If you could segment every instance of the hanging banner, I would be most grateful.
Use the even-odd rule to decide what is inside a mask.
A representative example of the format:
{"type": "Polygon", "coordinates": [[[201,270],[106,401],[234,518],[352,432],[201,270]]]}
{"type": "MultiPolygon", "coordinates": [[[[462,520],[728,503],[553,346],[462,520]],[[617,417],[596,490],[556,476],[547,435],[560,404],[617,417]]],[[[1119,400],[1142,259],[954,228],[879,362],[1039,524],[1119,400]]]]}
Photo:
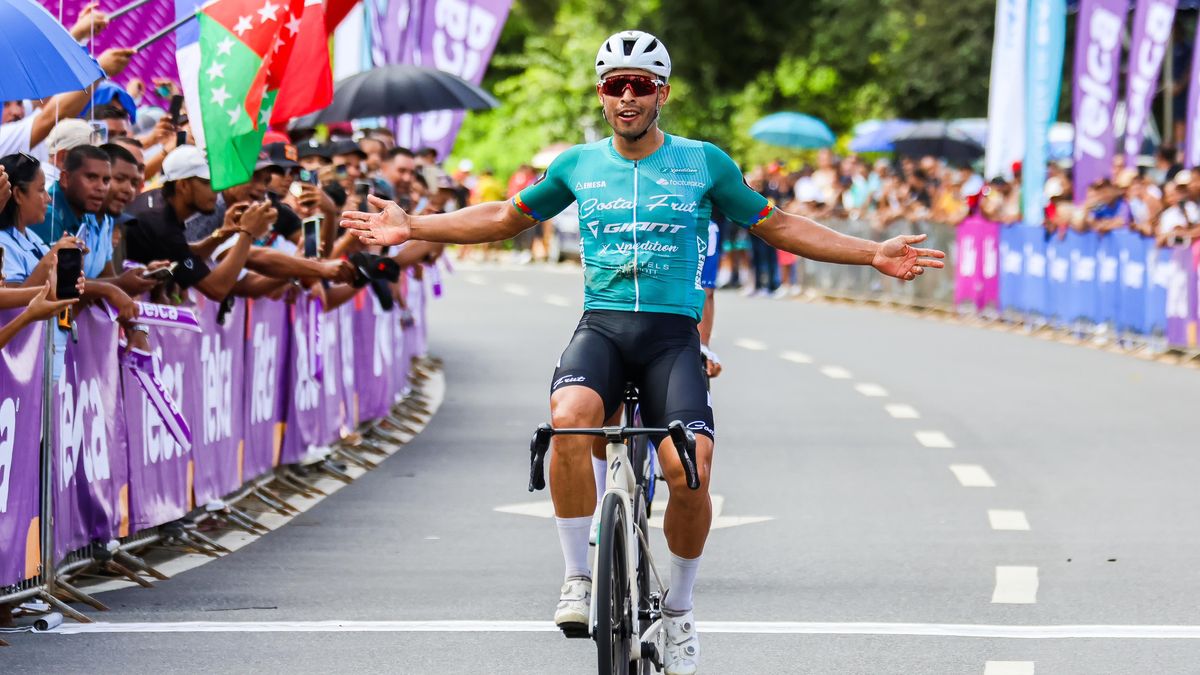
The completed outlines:
{"type": "MultiPolygon", "coordinates": [[[[131,531],[159,525],[183,517],[193,506],[193,468],[190,450],[178,443],[159,414],[155,405],[126,370],[123,383],[129,465],[131,531]]],[[[195,440],[200,437],[198,415],[201,384],[200,334],[184,330],[159,329],[151,334],[151,345],[160,362],[159,379],[194,431],[195,440]]]]}
{"type": "Polygon", "coordinates": [[[1028,20],[1026,52],[1025,143],[1025,158],[1022,164],[1022,184],[1026,186],[1039,186],[1038,189],[1023,189],[1022,206],[1023,222],[1033,225],[1041,225],[1044,221],[1044,200],[1041,186],[1045,183],[1048,152],[1048,132],[1057,115],[1066,32],[1066,0],[1031,0],[1028,20]]]}
{"type": "MultiPolygon", "coordinates": [[[[45,322],[39,322],[18,333],[0,352],[0,587],[12,585],[38,574],[40,563],[40,447],[43,405],[43,357],[45,341],[45,322]]],[[[0,311],[0,325],[6,324],[15,318],[22,310],[0,311]]]]}
{"type": "Polygon", "coordinates": [[[1136,158],[1141,149],[1145,131],[1148,125],[1152,102],[1157,91],[1157,84],[1165,53],[1170,40],[1178,0],[1137,0],[1132,27],[1132,39],[1130,45],[1126,91],[1127,122],[1125,126],[1124,151],[1127,166],[1136,166],[1136,158]]]}
{"type": "Polygon", "coordinates": [[[1115,138],[1113,122],[1117,94],[1122,32],[1128,9],[1128,0],[1081,0],[1079,7],[1073,77],[1074,143],[1074,202],[1081,205],[1086,197],[1087,188],[1096,181],[1111,175],[1115,138]]]}
{"type": "MultiPolygon", "coordinates": [[[[449,72],[475,84],[480,84],[510,10],[512,0],[408,0],[408,2],[374,2],[372,31],[375,65],[411,63],[449,72]]],[[[464,115],[462,111],[440,111],[400,117],[396,125],[397,143],[415,149],[431,147],[437,150],[439,160],[444,160],[451,151],[464,115]]]]}
{"type": "MultiPolygon", "coordinates": [[[[1200,49],[1193,49],[1191,65],[1187,87],[1188,95],[1187,101],[1186,134],[1183,144],[1184,148],[1184,163],[1186,168],[1190,169],[1200,166],[1200,122],[1197,118],[1200,113],[1200,49]]],[[[1200,30],[1200,16],[1198,16],[1196,29],[1200,30]]]]}
{"type": "Polygon", "coordinates": [[[1120,313],[1120,264],[1118,232],[1128,230],[1126,228],[1099,235],[1099,243],[1096,250],[1097,322],[1110,325],[1117,325],[1120,313]]]}
{"type": "Polygon", "coordinates": [[[119,365],[117,360],[118,328],[99,307],[93,306],[78,312],[75,323],[78,340],[68,341],[64,372],[58,383],[54,408],[55,446],[53,461],[55,560],[94,541],[103,543],[119,537],[123,521],[128,534],[128,476],[125,428],[121,421],[119,365]]]}
{"type": "Polygon", "coordinates": [[[239,298],[235,300],[231,309],[223,316],[223,323],[217,322],[221,304],[201,297],[196,308],[205,331],[200,339],[200,364],[199,397],[200,409],[198,417],[193,419],[195,480],[194,487],[196,504],[206,504],[232,492],[243,483],[242,474],[243,437],[245,426],[244,372],[245,362],[245,302],[239,298]]]}
{"type": "Polygon", "coordinates": [[[288,303],[258,298],[247,302],[245,377],[242,381],[247,411],[243,468],[243,478],[251,480],[267,473],[279,464],[285,426],[287,374],[288,370],[288,303]]]}
{"type": "Polygon", "coordinates": [[[990,77],[985,169],[985,178],[990,179],[999,176],[1007,177],[1013,163],[1023,158],[1025,134],[1025,70],[1021,67],[1026,55],[1026,19],[1029,0],[997,0],[995,28],[990,77]]]}

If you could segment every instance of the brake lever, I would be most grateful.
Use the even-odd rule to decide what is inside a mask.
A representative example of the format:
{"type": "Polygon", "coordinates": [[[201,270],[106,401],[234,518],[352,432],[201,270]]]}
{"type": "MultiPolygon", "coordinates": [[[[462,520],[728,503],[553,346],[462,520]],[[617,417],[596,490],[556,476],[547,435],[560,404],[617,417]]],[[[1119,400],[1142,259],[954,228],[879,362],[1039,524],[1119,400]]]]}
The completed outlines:
{"type": "Polygon", "coordinates": [[[537,429],[530,443],[531,460],[530,475],[528,489],[531,492],[544,489],[546,485],[544,470],[544,459],[549,447],[553,429],[549,424],[543,423],[537,429]]]}
{"type": "Polygon", "coordinates": [[[671,439],[680,457],[684,470],[688,488],[694,490],[699,489],[700,481],[696,465],[696,442],[694,433],[688,429],[679,421],[673,421],[668,426],[671,439]]]}

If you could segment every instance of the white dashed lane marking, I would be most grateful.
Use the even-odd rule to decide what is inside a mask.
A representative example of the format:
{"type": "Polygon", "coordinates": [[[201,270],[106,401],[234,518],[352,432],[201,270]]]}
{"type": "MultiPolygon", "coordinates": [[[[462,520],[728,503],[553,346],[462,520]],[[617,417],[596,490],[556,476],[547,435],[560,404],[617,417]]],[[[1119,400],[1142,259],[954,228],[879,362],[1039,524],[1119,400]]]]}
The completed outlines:
{"type": "Polygon", "coordinates": [[[888,393],[886,389],[880,385],[872,383],[860,383],[855,386],[855,388],[862,396],[877,398],[887,397],[888,393]]]}
{"type": "Polygon", "coordinates": [[[988,511],[988,517],[991,527],[995,530],[1018,531],[1027,531],[1031,530],[1028,520],[1024,511],[1018,510],[1004,510],[992,509],[988,511]]]}
{"type": "Polygon", "coordinates": [[[571,304],[569,300],[562,296],[554,294],[549,294],[544,297],[545,302],[551,305],[563,307],[569,307],[571,304]]]}
{"type": "Polygon", "coordinates": [[[516,284],[510,284],[504,284],[503,290],[511,294],[519,296],[529,296],[529,291],[526,287],[516,284]]]}
{"type": "Polygon", "coordinates": [[[821,373],[832,379],[836,379],[840,380],[851,379],[852,375],[848,370],[839,366],[825,366],[820,369],[821,373]]]}
{"type": "Polygon", "coordinates": [[[804,364],[810,364],[814,361],[809,355],[794,351],[786,351],[779,354],[782,359],[793,363],[804,364]]]}
{"type": "Polygon", "coordinates": [[[918,431],[914,434],[916,439],[921,445],[931,448],[955,448],[954,444],[944,432],[938,431],[918,431]]]}
{"type": "Polygon", "coordinates": [[[766,344],[758,340],[747,338],[737,338],[734,343],[737,346],[752,351],[763,351],[767,349],[766,344]]]}
{"type": "Polygon", "coordinates": [[[885,409],[891,417],[898,419],[916,419],[920,418],[918,411],[912,406],[905,404],[886,404],[885,409]]]}
{"type": "Polygon", "coordinates": [[[1035,675],[1034,661],[987,661],[985,665],[984,675],[1035,675]]]}
{"type": "Polygon", "coordinates": [[[1034,566],[998,566],[995,568],[996,580],[991,603],[998,604],[1035,604],[1039,582],[1038,575],[1038,568],[1034,566]]]}
{"type": "Polygon", "coordinates": [[[948,467],[954,474],[962,486],[967,487],[995,487],[995,482],[981,465],[954,464],[948,467]]]}

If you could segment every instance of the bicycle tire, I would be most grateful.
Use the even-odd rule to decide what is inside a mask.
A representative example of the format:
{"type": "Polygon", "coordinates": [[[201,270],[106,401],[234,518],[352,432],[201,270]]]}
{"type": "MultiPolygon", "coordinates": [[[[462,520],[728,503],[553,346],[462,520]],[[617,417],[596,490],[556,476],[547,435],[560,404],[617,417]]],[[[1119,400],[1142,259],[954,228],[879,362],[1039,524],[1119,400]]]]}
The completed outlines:
{"type": "MultiPolygon", "coordinates": [[[[651,573],[650,568],[651,562],[647,553],[640,540],[634,542],[636,553],[636,570],[638,589],[637,605],[639,618],[649,616],[651,608],[651,573]]],[[[648,519],[649,507],[644,505],[647,501],[645,497],[645,487],[640,487],[636,493],[634,503],[635,522],[638,529],[648,537],[649,528],[648,519]]],[[[631,672],[635,672],[641,675],[651,675],[655,672],[653,662],[649,659],[642,659],[631,665],[631,672]]],[[[649,625],[649,621],[637,621],[637,629],[632,638],[640,641],[640,635],[638,631],[643,630],[649,625]]]]}
{"type": "Polygon", "coordinates": [[[597,568],[594,573],[595,583],[592,601],[596,603],[596,624],[594,632],[598,658],[598,671],[600,675],[629,675],[632,664],[630,660],[633,627],[632,607],[628,579],[624,503],[617,494],[609,494],[605,498],[602,508],[601,524],[597,555],[597,568]]]}

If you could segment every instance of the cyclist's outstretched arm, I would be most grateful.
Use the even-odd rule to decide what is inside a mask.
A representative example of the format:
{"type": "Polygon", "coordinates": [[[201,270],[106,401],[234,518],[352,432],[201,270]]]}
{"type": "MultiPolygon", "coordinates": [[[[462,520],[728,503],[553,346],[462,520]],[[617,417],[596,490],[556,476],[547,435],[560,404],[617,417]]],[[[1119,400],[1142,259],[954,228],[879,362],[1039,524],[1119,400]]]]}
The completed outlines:
{"type": "Polygon", "coordinates": [[[925,268],[943,269],[945,255],[942,251],[911,246],[925,240],[925,234],[898,236],[883,242],[875,242],[839,233],[806,217],[788,213],[776,208],[770,216],[753,227],[752,232],[774,247],[817,261],[846,264],[871,265],[884,274],[905,280],[912,280],[923,273],[925,268]]]}
{"type": "Polygon", "coordinates": [[[396,245],[412,240],[442,243],[471,244],[507,240],[535,223],[509,202],[488,202],[468,207],[449,213],[418,216],[408,214],[394,202],[370,196],[369,200],[380,212],[345,211],[340,224],[349,230],[364,243],[370,245],[396,245]]]}

